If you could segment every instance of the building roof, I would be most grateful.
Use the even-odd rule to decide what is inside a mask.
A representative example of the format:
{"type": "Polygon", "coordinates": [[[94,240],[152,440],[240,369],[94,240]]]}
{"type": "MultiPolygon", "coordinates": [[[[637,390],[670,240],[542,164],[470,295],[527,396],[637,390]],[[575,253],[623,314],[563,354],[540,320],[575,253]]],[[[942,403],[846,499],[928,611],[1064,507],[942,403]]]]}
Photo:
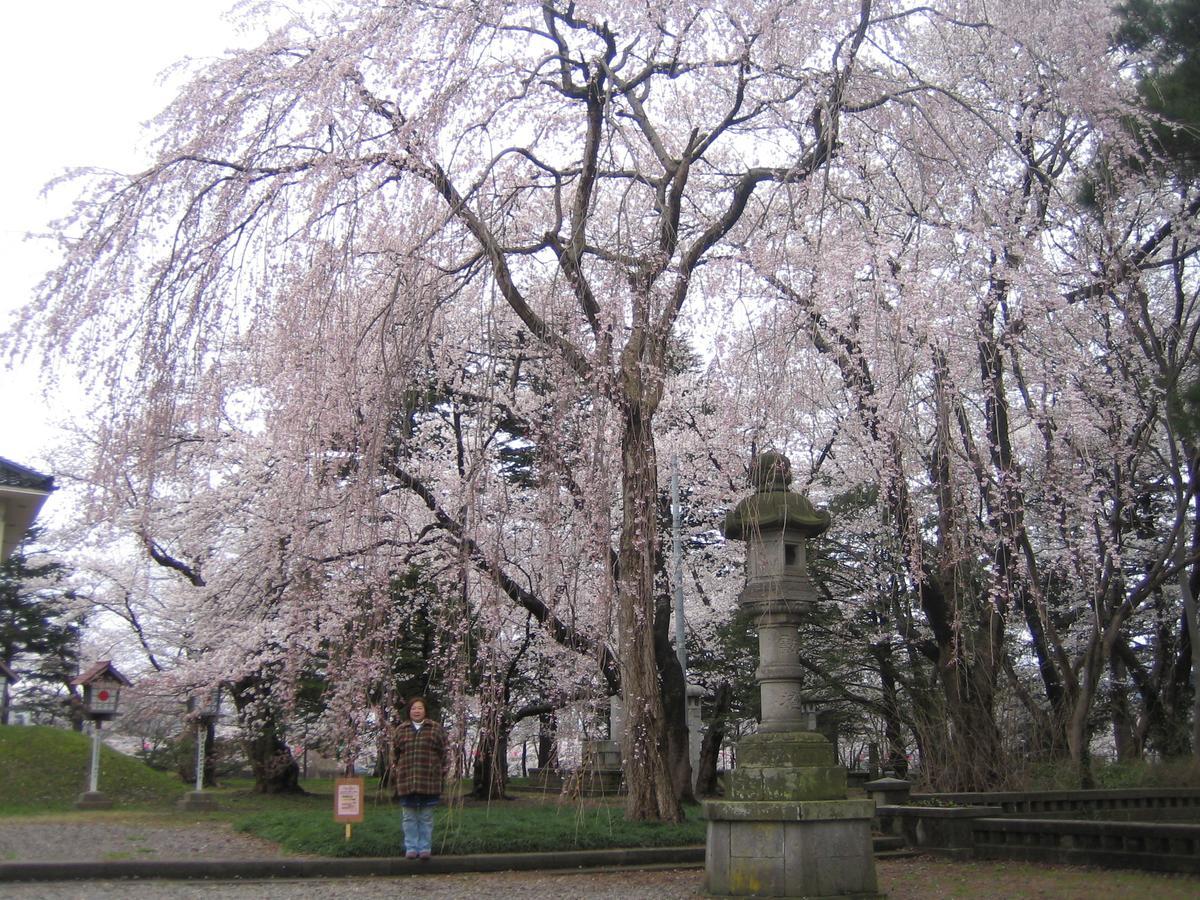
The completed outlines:
{"type": "Polygon", "coordinates": [[[52,476],[48,476],[4,458],[0,456],[0,485],[49,492],[55,489],[52,476]]]}
{"type": "Polygon", "coordinates": [[[46,499],[55,488],[52,477],[0,457],[0,560],[7,559],[33,523],[46,499]]]}

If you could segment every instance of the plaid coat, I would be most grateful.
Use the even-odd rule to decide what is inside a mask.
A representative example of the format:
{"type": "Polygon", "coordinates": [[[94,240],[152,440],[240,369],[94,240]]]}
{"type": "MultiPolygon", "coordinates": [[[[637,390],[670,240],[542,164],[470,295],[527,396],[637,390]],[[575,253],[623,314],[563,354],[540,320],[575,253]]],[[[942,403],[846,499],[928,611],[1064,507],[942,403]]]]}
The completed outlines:
{"type": "Polygon", "coordinates": [[[413,793],[441,795],[448,762],[444,732],[438,722],[426,718],[418,730],[407,720],[399,726],[395,746],[396,752],[395,791],[401,796],[413,793]]]}

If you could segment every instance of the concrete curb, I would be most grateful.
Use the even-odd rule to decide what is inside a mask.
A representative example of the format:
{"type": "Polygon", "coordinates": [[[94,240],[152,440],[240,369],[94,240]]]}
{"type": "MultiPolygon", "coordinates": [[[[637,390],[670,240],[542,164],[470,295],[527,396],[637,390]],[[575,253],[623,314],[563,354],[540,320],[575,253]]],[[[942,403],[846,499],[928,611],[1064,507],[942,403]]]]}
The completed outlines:
{"type": "Polygon", "coordinates": [[[669,847],[665,848],[635,848],[547,853],[517,853],[452,856],[437,856],[425,861],[395,858],[210,860],[139,860],[83,862],[26,862],[0,863],[0,883],[19,881],[65,881],[131,879],[297,879],[540,870],[567,870],[584,868],[661,865],[696,866],[704,864],[704,847],[669,847]]]}

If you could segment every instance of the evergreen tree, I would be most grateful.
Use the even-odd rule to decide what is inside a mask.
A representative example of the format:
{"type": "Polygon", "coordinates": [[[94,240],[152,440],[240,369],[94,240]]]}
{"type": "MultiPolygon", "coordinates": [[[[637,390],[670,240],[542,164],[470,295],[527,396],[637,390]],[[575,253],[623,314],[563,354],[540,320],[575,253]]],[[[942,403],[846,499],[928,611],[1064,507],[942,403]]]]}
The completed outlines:
{"type": "MultiPolygon", "coordinates": [[[[35,529],[0,566],[0,659],[20,676],[23,691],[32,705],[44,704],[54,695],[52,716],[57,710],[57,688],[69,688],[70,680],[78,672],[78,641],[83,621],[68,614],[66,601],[72,596],[60,587],[67,570],[61,563],[38,559],[40,552],[33,549],[39,534],[35,529]]],[[[8,702],[4,703],[3,724],[8,724],[8,702]]]]}
{"type": "Polygon", "coordinates": [[[1186,177],[1194,177],[1200,164],[1200,0],[1129,0],[1120,7],[1125,22],[1118,33],[1118,41],[1129,49],[1146,52],[1147,59],[1140,74],[1139,91],[1146,108],[1162,118],[1153,129],[1154,143],[1186,177]]]}

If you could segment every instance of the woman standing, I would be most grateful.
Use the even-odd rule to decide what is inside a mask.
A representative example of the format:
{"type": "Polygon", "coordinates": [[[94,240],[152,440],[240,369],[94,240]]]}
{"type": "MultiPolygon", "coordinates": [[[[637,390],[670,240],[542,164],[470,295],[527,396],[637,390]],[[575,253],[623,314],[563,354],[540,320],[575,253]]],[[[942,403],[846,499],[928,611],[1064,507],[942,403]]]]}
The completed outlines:
{"type": "Polygon", "coordinates": [[[430,859],[431,854],[433,812],[442,791],[448,763],[444,733],[439,723],[427,718],[425,699],[418,697],[410,699],[408,706],[408,719],[400,725],[396,743],[396,789],[401,798],[406,858],[430,859]]]}

